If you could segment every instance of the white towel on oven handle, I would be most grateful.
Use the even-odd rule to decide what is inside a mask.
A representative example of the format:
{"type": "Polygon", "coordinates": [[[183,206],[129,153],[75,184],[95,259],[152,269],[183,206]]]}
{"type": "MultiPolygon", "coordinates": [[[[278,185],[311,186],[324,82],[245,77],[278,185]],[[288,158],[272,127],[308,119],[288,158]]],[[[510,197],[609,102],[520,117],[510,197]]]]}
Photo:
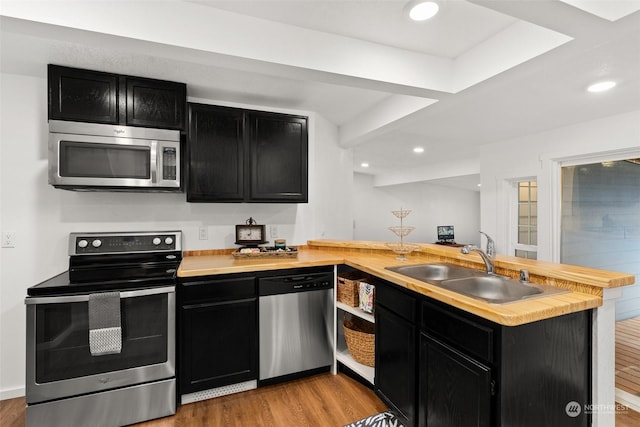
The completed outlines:
{"type": "Polygon", "coordinates": [[[90,351],[92,356],[97,356],[120,353],[122,349],[122,338],[120,304],[120,292],[103,292],[89,295],[88,309],[89,331],[89,341],[90,351]]]}
{"type": "Polygon", "coordinates": [[[121,327],[111,327],[109,328],[105,328],[90,330],[89,333],[89,340],[91,355],[94,356],[98,356],[110,354],[117,354],[121,352],[122,346],[121,327]]]}

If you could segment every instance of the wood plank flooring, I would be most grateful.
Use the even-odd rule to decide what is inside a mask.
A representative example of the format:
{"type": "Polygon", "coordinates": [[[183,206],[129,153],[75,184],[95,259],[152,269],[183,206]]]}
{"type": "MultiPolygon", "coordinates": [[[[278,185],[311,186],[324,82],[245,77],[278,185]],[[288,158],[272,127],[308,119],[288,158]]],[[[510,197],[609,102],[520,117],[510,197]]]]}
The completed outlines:
{"type": "MultiPolygon", "coordinates": [[[[343,374],[334,376],[329,373],[285,383],[261,388],[242,393],[181,406],[174,416],[137,424],[136,427],[276,427],[299,427],[303,426],[324,427],[339,427],[370,415],[386,410],[385,406],[370,389],[343,374]]],[[[23,427],[25,423],[25,402],[23,397],[9,400],[0,401],[0,427],[23,427]]],[[[628,410],[616,415],[616,427],[640,427],[640,413],[628,410]]]]}
{"type": "Polygon", "coordinates": [[[616,322],[616,352],[615,356],[616,372],[616,387],[631,394],[640,397],[640,316],[626,320],[616,322]]]}

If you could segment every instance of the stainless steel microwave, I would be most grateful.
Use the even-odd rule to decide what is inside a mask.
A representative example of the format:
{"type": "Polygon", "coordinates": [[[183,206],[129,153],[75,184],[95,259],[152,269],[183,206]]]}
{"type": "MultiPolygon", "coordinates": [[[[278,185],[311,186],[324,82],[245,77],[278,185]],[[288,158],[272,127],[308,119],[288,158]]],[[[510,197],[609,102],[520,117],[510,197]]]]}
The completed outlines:
{"type": "Polygon", "coordinates": [[[99,191],[181,191],[181,167],[180,132],[175,130],[157,129],[50,120],[48,147],[49,156],[48,169],[49,183],[55,187],[72,190],[99,191]]]}

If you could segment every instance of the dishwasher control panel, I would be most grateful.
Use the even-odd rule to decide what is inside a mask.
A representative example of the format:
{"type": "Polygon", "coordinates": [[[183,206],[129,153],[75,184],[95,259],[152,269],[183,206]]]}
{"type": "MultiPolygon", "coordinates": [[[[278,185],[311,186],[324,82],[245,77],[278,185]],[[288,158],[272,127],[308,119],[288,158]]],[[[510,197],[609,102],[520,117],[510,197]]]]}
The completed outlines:
{"type": "Polygon", "coordinates": [[[304,274],[268,277],[258,278],[258,291],[260,296],[274,295],[308,291],[333,289],[334,285],[334,277],[333,273],[311,273],[304,274]]]}

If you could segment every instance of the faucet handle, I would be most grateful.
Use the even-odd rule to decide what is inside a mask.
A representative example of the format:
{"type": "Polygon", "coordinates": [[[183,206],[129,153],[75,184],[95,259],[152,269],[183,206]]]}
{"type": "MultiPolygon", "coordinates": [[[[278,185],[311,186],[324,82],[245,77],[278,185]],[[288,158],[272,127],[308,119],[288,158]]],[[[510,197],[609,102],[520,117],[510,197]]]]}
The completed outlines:
{"type": "Polygon", "coordinates": [[[487,238],[487,244],[486,253],[489,258],[493,259],[495,255],[495,243],[493,239],[486,233],[481,231],[478,231],[487,238]]]}

